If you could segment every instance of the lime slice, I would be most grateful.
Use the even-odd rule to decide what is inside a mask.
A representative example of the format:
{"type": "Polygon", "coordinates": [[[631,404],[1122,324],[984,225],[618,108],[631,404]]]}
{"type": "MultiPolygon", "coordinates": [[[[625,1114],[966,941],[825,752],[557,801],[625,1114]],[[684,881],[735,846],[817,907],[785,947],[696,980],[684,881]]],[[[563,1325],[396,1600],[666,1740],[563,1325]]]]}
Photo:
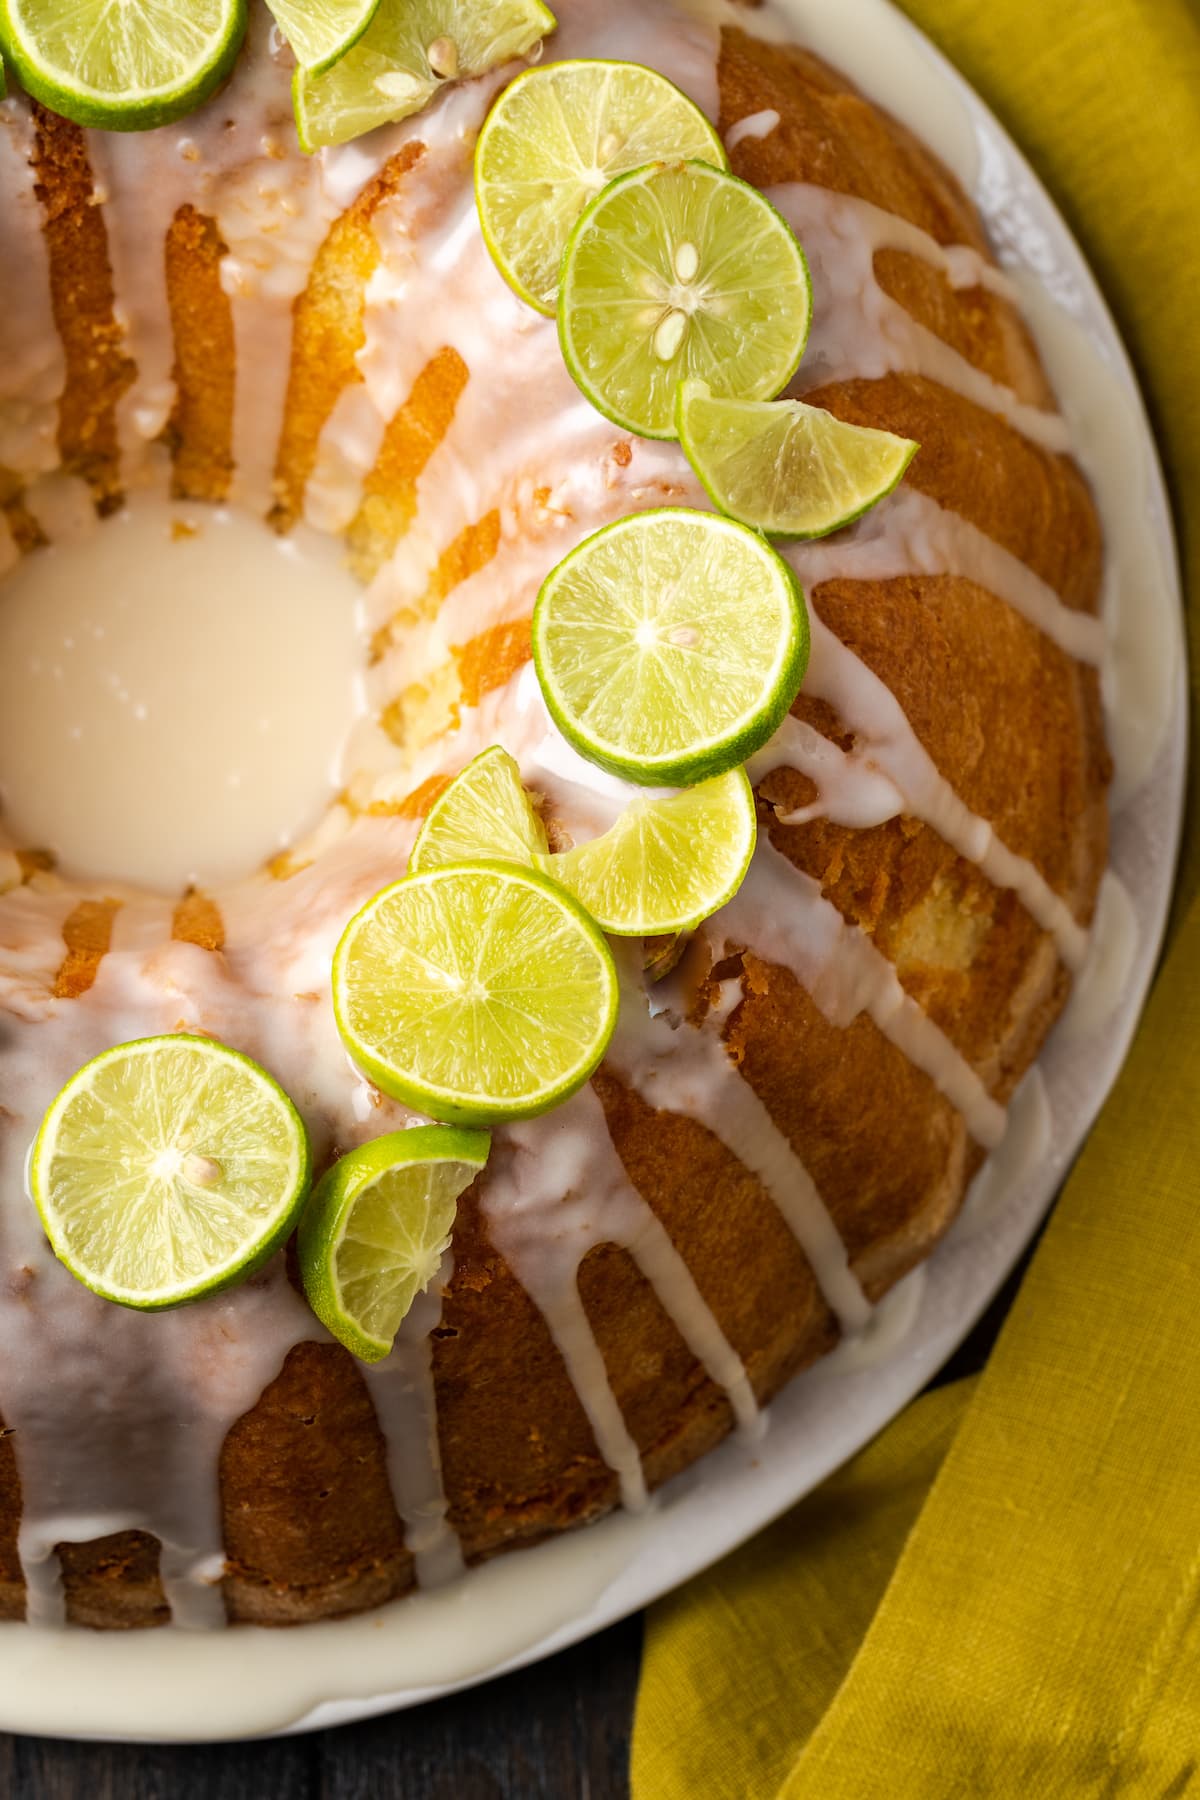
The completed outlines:
{"type": "Polygon", "coordinates": [[[311,74],[324,73],[357,43],[368,27],[381,0],[267,0],[268,7],[299,64],[311,74]]]}
{"type": "Polygon", "coordinates": [[[588,538],[552,570],[539,594],[533,621],[534,659],[544,699],[561,732],[582,755],[605,769],[645,785],[690,785],[743,762],[768,740],[790,708],[807,666],[809,635],[804,597],[788,565],[759,535],[719,515],[680,509],[662,509],[629,515],[588,538]]]}
{"type": "Polygon", "coordinates": [[[217,87],[234,63],[246,29],[246,0],[192,0],[185,6],[171,0],[9,0],[0,0],[0,40],[26,91],[46,106],[79,124],[117,130],[141,130],[167,123],[198,107],[217,87]]]}
{"type": "Polygon", "coordinates": [[[676,384],[689,376],[707,380],[714,392],[754,400],[770,399],[787,385],[803,354],[811,316],[811,286],[802,248],[783,218],[760,192],[724,171],[697,161],[655,164],[617,178],[585,209],[570,235],[563,260],[558,301],[559,340],[570,373],[592,404],[621,427],[647,437],[673,438],[676,384]]]}
{"type": "Polygon", "coordinates": [[[484,124],[475,151],[475,191],[484,239],[503,276],[522,298],[548,316],[555,311],[562,255],[571,229],[585,205],[615,177],[661,158],[697,158],[723,169],[728,165],[720,137],[701,111],[665,77],[637,63],[577,59],[527,71],[501,93],[484,124]]]}
{"type": "Polygon", "coordinates": [[[311,1163],[307,1132],[294,1106],[275,1081],[248,1057],[206,1037],[177,1034],[124,1043],[95,1057],[68,1082],[44,1116],[29,1165],[32,1194],[54,1253],[80,1281],[104,1298],[138,1309],[157,1310],[196,1300],[245,1279],[285,1241],[310,1186],[311,1163]]]}
{"type": "Polygon", "coordinates": [[[743,770],[735,769],[673,795],[660,798],[637,797],[604,835],[549,858],[547,871],[574,895],[605,932],[623,936],[642,936],[690,931],[734,896],[749,867],[757,837],[753,790],[743,770]]]}
{"type": "Polygon", "coordinates": [[[423,109],[446,82],[479,75],[525,53],[556,27],[556,19],[538,0],[382,0],[363,36],[327,73],[314,75],[300,67],[293,80],[293,101],[301,146],[306,152],[348,141],[385,123],[399,121],[423,109]]]}
{"type": "Polygon", "coordinates": [[[452,781],[427,816],[410,857],[409,872],[485,857],[531,866],[548,851],[545,830],[521,781],[518,765],[500,746],[493,746],[481,753],[452,781]]]}
{"type": "Polygon", "coordinates": [[[879,429],[854,426],[797,399],[761,402],[715,397],[706,382],[690,380],[679,383],[676,415],[677,432],[688,459],[715,504],[734,519],[776,536],[814,538],[829,534],[857,519],[896,487],[919,447],[916,442],[879,429]]]}
{"type": "Polygon", "coordinates": [[[355,1149],[335,1163],[316,1188],[302,1218],[297,1243],[303,1287],[312,1309],[334,1337],[360,1359],[371,1363],[388,1355],[400,1324],[416,1298],[436,1276],[450,1239],[459,1197],[486,1164],[491,1143],[487,1133],[440,1126],[428,1126],[390,1134],[355,1149]]]}
{"type": "Polygon", "coordinates": [[[333,964],[333,999],[339,1029],[352,1057],[382,1091],[434,1117],[468,1125],[532,1116],[562,1102],[588,1079],[603,1055],[617,1018],[617,980],[611,953],[596,927],[574,900],[543,875],[504,862],[477,861],[421,871],[380,892],[354,917],[338,945],[333,964]]]}

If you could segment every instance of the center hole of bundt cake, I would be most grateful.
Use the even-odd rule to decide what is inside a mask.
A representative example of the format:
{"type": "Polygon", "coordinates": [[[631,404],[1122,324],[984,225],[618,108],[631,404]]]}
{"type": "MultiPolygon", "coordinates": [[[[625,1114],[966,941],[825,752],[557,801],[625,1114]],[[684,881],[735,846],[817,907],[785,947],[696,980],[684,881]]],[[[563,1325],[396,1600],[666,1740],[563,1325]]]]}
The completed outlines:
{"type": "Polygon", "coordinates": [[[362,697],[361,591],[340,560],[338,543],[306,532],[285,540],[248,515],[140,497],[84,534],[30,553],[0,588],[0,797],[7,831],[16,848],[51,852],[63,874],[175,892],[245,876],[316,824],[342,783],[342,758],[362,697]]]}

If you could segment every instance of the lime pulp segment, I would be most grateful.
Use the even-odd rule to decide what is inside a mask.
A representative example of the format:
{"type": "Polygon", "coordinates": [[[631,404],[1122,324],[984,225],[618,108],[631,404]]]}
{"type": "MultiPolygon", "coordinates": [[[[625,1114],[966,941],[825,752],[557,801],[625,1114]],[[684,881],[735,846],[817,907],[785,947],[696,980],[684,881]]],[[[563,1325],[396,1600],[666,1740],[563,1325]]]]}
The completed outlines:
{"type": "Polygon", "coordinates": [[[650,438],[674,437],[676,387],[683,378],[704,379],[715,392],[755,400],[770,399],[784,388],[799,364],[807,338],[812,304],[809,274],[801,246],[782,216],[759,191],[723,170],[694,161],[653,164],[612,181],[584,211],[571,233],[563,259],[558,302],[559,339],[567,368],[596,409],[624,428],[650,438]]]}
{"type": "Polygon", "coordinates": [[[246,0],[193,0],[185,7],[173,0],[0,0],[0,42],[29,94],[77,124],[116,130],[139,130],[165,124],[195,109],[214,91],[233,65],[247,26],[246,0]]]}
{"type": "Polygon", "coordinates": [[[383,1092],[434,1118],[468,1125],[532,1116],[560,1103],[585,1082],[600,1062],[616,1022],[617,982],[611,952],[597,928],[575,901],[543,875],[508,863],[480,860],[421,871],[380,892],[351,920],[334,954],[333,997],[338,1026],[351,1056],[383,1092]]]}
{"type": "Polygon", "coordinates": [[[553,569],[539,593],[533,620],[534,660],[544,699],[559,728],[580,754],[604,768],[643,785],[691,785],[743,762],[768,740],[792,705],[807,665],[809,634],[803,595],[791,570],[759,535],[719,515],[682,509],[662,509],[627,516],[590,537],[553,569]]]}
{"type": "Polygon", "coordinates": [[[731,517],[773,535],[801,538],[822,537],[854,521],[897,486],[919,446],[913,441],[882,430],[851,425],[820,408],[795,400],[752,402],[714,396],[705,382],[681,382],[677,402],[677,429],[682,447],[713,502],[731,517]]]}
{"type": "Polygon", "coordinates": [[[377,10],[380,0],[267,0],[268,7],[300,66],[315,74],[325,72],[359,41],[377,10]]]}
{"type": "Polygon", "coordinates": [[[571,229],[583,209],[612,179],[661,158],[699,159],[724,169],[728,164],[720,137],[703,113],[665,77],[637,63],[576,59],[529,70],[502,91],[485,121],[475,152],[475,191],[484,239],[504,278],[524,300],[545,314],[554,315],[563,252],[571,229]]]}
{"type": "Polygon", "coordinates": [[[360,40],[324,74],[312,74],[299,67],[293,80],[293,100],[301,146],[306,152],[348,141],[384,124],[399,121],[423,109],[446,82],[477,76],[531,50],[557,23],[541,0],[382,0],[360,40]]]}
{"type": "Polygon", "coordinates": [[[419,834],[409,862],[410,872],[483,857],[532,866],[548,849],[545,830],[522,783],[517,763],[498,745],[484,750],[452,781],[429,812],[419,834]]]}
{"type": "Polygon", "coordinates": [[[52,1248],[71,1273],[101,1297],[150,1311],[201,1298],[246,1277],[285,1241],[308,1190],[312,1166],[307,1135],[295,1107],[271,1077],[248,1057],[210,1039],[178,1033],[119,1045],[92,1060],[67,1083],[46,1113],[31,1156],[31,1190],[52,1248]]]}
{"type": "Polygon", "coordinates": [[[450,1240],[458,1199],[486,1163],[490,1147],[488,1133],[429,1125],[393,1133],[363,1145],[339,1159],[318,1184],[303,1215],[298,1235],[298,1254],[306,1298],[332,1335],[363,1361],[377,1361],[389,1353],[398,1329],[416,1298],[436,1276],[450,1240]]]}
{"type": "Polygon", "coordinates": [[[691,931],[733,897],[748,870],[756,842],[756,818],[753,792],[743,769],[738,768],[667,797],[636,797],[606,834],[549,858],[548,871],[573,894],[605,932],[628,937],[691,931]]]}

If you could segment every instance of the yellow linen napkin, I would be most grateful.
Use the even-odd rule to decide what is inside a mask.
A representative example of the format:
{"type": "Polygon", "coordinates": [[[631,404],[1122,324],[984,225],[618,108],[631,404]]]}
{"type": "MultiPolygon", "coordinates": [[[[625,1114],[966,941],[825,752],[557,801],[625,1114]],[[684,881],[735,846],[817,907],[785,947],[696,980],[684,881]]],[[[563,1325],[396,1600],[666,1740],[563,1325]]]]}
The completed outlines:
{"type": "Polygon", "coordinates": [[[972,1379],[923,1395],[883,1434],[807,1499],[737,1552],[661,1602],[651,1613],[635,1729],[633,1767],[636,1800],[745,1800],[778,1794],[802,1747],[829,1706],[873,1617],[912,1525],[949,1447],[973,1386],[972,1379]]]}
{"type": "Polygon", "coordinates": [[[1162,973],[1129,1062],[1068,1184],[987,1368],[969,1397],[958,1386],[928,1395],[787,1519],[652,1612],[634,1738],[634,1800],[939,1800],[945,1796],[1161,1799],[1200,1792],[1200,911],[1196,902],[1162,973]]]}
{"type": "MultiPolygon", "coordinates": [[[[1165,1799],[1200,1794],[1200,900],[1178,936],[1125,1071],[1067,1187],[984,1377],[922,1398],[843,1471],[762,1537],[652,1611],[633,1742],[634,1800],[939,1800],[943,1796],[1165,1799]]],[[[1200,337],[1194,322],[1200,265],[1200,15],[1184,0],[907,0],[906,7],[993,106],[1044,176],[1103,282],[1142,379],[1173,489],[1188,591],[1194,693],[1200,654],[1200,337]]],[[[1180,908],[1197,894],[1200,833],[1192,831],[1180,908]]]]}

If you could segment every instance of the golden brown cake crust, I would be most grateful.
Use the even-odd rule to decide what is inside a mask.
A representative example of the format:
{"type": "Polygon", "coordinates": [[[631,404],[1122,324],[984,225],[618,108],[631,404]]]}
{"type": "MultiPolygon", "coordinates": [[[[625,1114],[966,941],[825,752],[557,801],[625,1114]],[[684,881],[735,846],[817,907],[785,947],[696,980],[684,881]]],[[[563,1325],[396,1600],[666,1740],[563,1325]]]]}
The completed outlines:
{"type": "MultiPolygon", "coordinates": [[[[1105,862],[1107,763],[1096,678],[1001,601],[959,576],[908,576],[887,581],[826,581],[811,596],[823,620],[895,692],[939,770],[1086,922],[1105,862]]],[[[813,1177],[868,1292],[875,1297],[931,1250],[952,1220],[980,1153],[960,1114],[864,1015],[843,1029],[828,1022],[790,972],[735,944],[723,972],[741,972],[744,997],[724,1029],[728,1048],[813,1177]]],[[[1016,899],[909,816],[858,832],[822,820],[788,827],[776,817],[813,797],[805,776],[782,768],[759,784],[760,828],[894,964],[904,985],[1003,1101],[1035,1056],[1070,987],[1053,945],[1016,899]]],[[[406,1591],[414,1573],[389,1488],[383,1441],[361,1373],[343,1349],[301,1343],[264,1395],[230,1432],[221,1461],[229,1617],[281,1624],[360,1609],[406,1591]]],[[[470,1561],[587,1521],[615,1504],[618,1490],[542,1316],[491,1243],[477,1193],[459,1207],[452,1278],[432,1344],[439,1436],[451,1522],[470,1561]]],[[[606,1067],[594,1081],[624,1168],[679,1250],[761,1402],[836,1341],[837,1329],[799,1246],[761,1185],[702,1123],[652,1108],[606,1067]]],[[[1020,557],[1074,610],[1096,611],[1103,546],[1088,489],[1077,468],[926,377],[895,375],[820,387],[806,397],[843,418],[902,431],[922,444],[906,480],[1020,557]]],[[[775,131],[737,143],[734,171],[761,185],[805,181],[866,199],[949,244],[988,249],[980,221],[956,182],[921,144],[815,57],[725,29],[720,64],[720,130],[767,108],[781,116],[775,131]]],[[[581,1265],[580,1295],[651,1487],[704,1454],[730,1429],[730,1409],[625,1251],[601,1245],[581,1265]]],[[[293,520],[337,386],[351,381],[363,291],[372,267],[371,211],[406,172],[391,164],[331,234],[296,310],[293,399],[278,468],[278,524],[293,520]]],[[[112,497],[111,407],[125,377],[111,331],[111,288],[75,260],[74,241],[88,229],[71,129],[43,119],[41,166],[62,169],[61,199],[51,206],[56,293],[71,342],[90,333],[93,421],[64,420],[64,443],[105,504],[112,497]]],[[[1009,302],[982,288],[962,290],[907,253],[877,254],[879,285],[947,344],[1034,407],[1053,403],[1029,333],[1009,302]]],[[[70,1616],[89,1625],[159,1624],[165,1613],[152,1541],[128,1533],[67,1555],[70,1616]]],[[[453,409],[463,376],[448,363],[429,383],[429,408],[401,419],[356,525],[358,554],[370,562],[403,529],[412,484],[453,409]]],[[[18,1482],[11,1441],[0,1435],[0,1617],[19,1615],[18,1482]]],[[[468,702],[528,655],[528,621],[517,621],[463,649],[460,672],[468,702]]],[[[182,442],[227,454],[222,393],[195,371],[176,428],[182,442]]],[[[102,920],[88,916],[69,948],[63,981],[82,981],[102,920]]],[[[794,711],[846,747],[851,738],[827,706],[802,693],[794,711]]],[[[182,229],[175,249],[210,258],[212,240],[198,217],[182,229]]],[[[200,905],[182,912],[181,936],[220,944],[200,905]]],[[[225,330],[215,301],[209,335],[225,330]]]]}

